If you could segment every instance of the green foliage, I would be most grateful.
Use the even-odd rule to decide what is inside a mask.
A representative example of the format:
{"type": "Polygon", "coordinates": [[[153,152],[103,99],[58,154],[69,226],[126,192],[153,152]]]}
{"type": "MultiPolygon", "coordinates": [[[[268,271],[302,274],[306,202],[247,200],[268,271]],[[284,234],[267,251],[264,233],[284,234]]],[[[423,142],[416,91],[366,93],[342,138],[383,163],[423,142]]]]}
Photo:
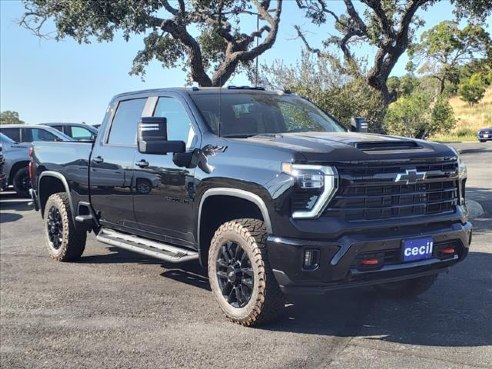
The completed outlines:
{"type": "Polygon", "coordinates": [[[384,121],[384,128],[389,134],[410,137],[424,138],[434,134],[451,130],[455,126],[456,121],[451,107],[445,98],[438,98],[434,105],[432,102],[432,96],[424,91],[418,90],[407,96],[403,96],[394,103],[389,106],[384,121]]]}
{"type": "Polygon", "coordinates": [[[20,120],[19,115],[19,113],[14,111],[5,111],[0,113],[0,125],[15,124],[21,124],[25,123],[24,121],[20,120]]]}
{"type": "Polygon", "coordinates": [[[459,88],[459,92],[461,99],[467,102],[471,105],[478,103],[484,96],[486,91],[485,84],[482,77],[479,73],[475,73],[469,78],[461,82],[459,88]]]}
{"type": "Polygon", "coordinates": [[[390,134],[411,137],[422,137],[426,126],[429,126],[431,120],[429,114],[431,99],[429,95],[419,91],[407,96],[402,97],[390,105],[384,119],[384,129],[390,134]]]}
{"type": "Polygon", "coordinates": [[[460,66],[480,58],[487,58],[492,50],[492,41],[489,34],[478,24],[474,24],[470,23],[461,30],[459,24],[454,21],[443,21],[422,34],[419,43],[412,46],[409,50],[409,55],[414,65],[420,65],[418,72],[425,75],[431,75],[440,81],[440,94],[444,93],[446,87],[446,83],[450,83],[455,86],[459,84],[459,74],[460,66]]]}
{"type": "Polygon", "coordinates": [[[412,75],[408,74],[406,76],[400,77],[393,76],[388,79],[388,85],[389,89],[397,92],[397,97],[407,96],[411,94],[415,89],[420,87],[420,80],[412,75]]]}
{"type": "Polygon", "coordinates": [[[432,135],[438,133],[450,131],[454,128],[456,124],[456,120],[454,116],[453,110],[450,105],[446,97],[440,96],[437,100],[432,108],[431,113],[431,123],[427,129],[427,135],[432,135]]]}
{"type": "Polygon", "coordinates": [[[289,90],[307,98],[327,112],[338,118],[346,127],[350,127],[350,119],[354,116],[366,116],[371,132],[382,132],[381,122],[384,110],[380,93],[368,86],[364,78],[360,75],[353,75],[353,70],[346,66],[342,65],[335,59],[324,59],[318,58],[307,52],[303,52],[300,60],[293,66],[286,66],[278,61],[271,66],[263,66],[263,74],[264,83],[267,87],[284,89],[289,90]]]}

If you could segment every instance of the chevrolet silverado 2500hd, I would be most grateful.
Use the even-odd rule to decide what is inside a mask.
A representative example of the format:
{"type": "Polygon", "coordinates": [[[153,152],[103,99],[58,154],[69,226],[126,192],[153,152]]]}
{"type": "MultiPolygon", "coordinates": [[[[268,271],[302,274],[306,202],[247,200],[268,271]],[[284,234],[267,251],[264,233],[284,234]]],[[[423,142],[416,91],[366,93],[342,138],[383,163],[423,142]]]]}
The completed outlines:
{"type": "Polygon", "coordinates": [[[396,296],[412,296],[427,290],[438,274],[467,257],[472,232],[465,205],[466,168],[455,150],[446,145],[405,138],[347,131],[333,118],[305,99],[290,93],[231,87],[227,88],[173,88],[125,93],[114,97],[110,103],[98,135],[93,143],[63,142],[34,144],[31,161],[32,197],[44,220],[46,241],[51,257],[59,261],[77,260],[84,251],[87,232],[95,232],[98,241],[172,262],[197,260],[207,269],[212,292],[225,315],[234,322],[250,326],[270,320],[283,308],[285,293],[321,293],[338,288],[372,285],[383,293],[396,296]]]}

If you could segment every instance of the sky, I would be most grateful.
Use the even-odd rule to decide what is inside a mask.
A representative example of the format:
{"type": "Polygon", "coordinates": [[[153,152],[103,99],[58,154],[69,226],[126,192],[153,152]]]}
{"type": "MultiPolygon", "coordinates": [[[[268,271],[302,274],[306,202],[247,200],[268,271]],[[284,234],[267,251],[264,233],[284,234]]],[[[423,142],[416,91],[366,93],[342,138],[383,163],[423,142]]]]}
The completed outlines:
{"type": "MultiPolygon", "coordinates": [[[[170,70],[164,69],[159,62],[153,61],[146,70],[145,82],[138,76],[128,75],[134,57],[143,44],[143,36],[132,37],[129,42],[125,42],[121,37],[117,37],[110,43],[79,44],[70,38],[60,41],[40,39],[27,30],[16,24],[23,12],[22,2],[15,0],[0,0],[0,111],[12,110],[19,112],[21,119],[32,124],[46,122],[86,122],[90,124],[97,124],[101,122],[108,103],[114,95],[122,92],[153,88],[185,86],[186,82],[186,73],[179,68],[170,70]]],[[[270,64],[275,60],[283,60],[285,65],[294,64],[299,59],[303,43],[295,37],[294,25],[299,23],[306,32],[311,44],[318,47],[325,36],[334,31],[325,26],[319,28],[300,18],[294,0],[285,0],[278,37],[274,47],[261,56],[259,60],[260,64],[270,64]]],[[[426,22],[424,30],[446,19],[452,19],[452,8],[448,1],[443,0],[426,11],[422,10],[417,14],[426,22]]],[[[405,74],[405,66],[409,58],[402,55],[392,74],[397,76],[405,74]]],[[[238,75],[228,82],[229,85],[246,85],[250,84],[244,75],[238,75]]],[[[341,0],[333,0],[329,3],[336,12],[344,9],[341,0]]],[[[358,55],[371,57],[374,51],[366,47],[358,49],[358,55]]],[[[245,23],[244,30],[250,32],[256,28],[255,19],[245,23]]],[[[46,26],[46,31],[55,31],[55,24],[51,23],[46,26]]],[[[490,22],[487,31],[492,32],[490,22]]]]}

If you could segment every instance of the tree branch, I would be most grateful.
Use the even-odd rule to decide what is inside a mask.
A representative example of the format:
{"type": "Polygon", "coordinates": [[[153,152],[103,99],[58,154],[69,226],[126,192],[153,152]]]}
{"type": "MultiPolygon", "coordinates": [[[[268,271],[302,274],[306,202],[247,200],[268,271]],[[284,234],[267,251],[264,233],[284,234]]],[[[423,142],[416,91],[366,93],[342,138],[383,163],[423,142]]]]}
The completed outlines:
{"type": "Polygon", "coordinates": [[[359,30],[365,35],[367,35],[367,27],[366,25],[360,17],[355,8],[353,5],[352,0],[344,0],[345,6],[346,4],[347,11],[350,17],[356,24],[359,30]]]}

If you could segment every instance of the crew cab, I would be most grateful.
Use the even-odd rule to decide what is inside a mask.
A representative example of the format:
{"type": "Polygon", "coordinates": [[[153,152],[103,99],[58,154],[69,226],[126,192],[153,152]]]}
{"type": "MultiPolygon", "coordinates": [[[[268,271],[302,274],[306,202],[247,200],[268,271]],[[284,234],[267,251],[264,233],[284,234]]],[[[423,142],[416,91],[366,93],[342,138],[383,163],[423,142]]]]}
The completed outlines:
{"type": "MultiPolygon", "coordinates": [[[[455,150],[445,145],[407,138],[348,131],[336,119],[296,94],[252,88],[171,88],[124,93],[112,98],[95,142],[33,143],[31,174],[33,202],[43,217],[47,248],[52,258],[59,261],[72,261],[80,258],[84,250],[87,232],[94,232],[100,242],[172,262],[199,261],[208,272],[211,289],[221,309],[230,320],[250,327],[274,319],[284,306],[286,294],[312,293],[317,294],[339,288],[373,285],[382,293],[394,296],[414,296],[427,290],[440,273],[467,257],[472,234],[465,203],[466,168],[455,150]]],[[[363,121],[356,120],[356,130],[363,131],[363,121]]]]}

